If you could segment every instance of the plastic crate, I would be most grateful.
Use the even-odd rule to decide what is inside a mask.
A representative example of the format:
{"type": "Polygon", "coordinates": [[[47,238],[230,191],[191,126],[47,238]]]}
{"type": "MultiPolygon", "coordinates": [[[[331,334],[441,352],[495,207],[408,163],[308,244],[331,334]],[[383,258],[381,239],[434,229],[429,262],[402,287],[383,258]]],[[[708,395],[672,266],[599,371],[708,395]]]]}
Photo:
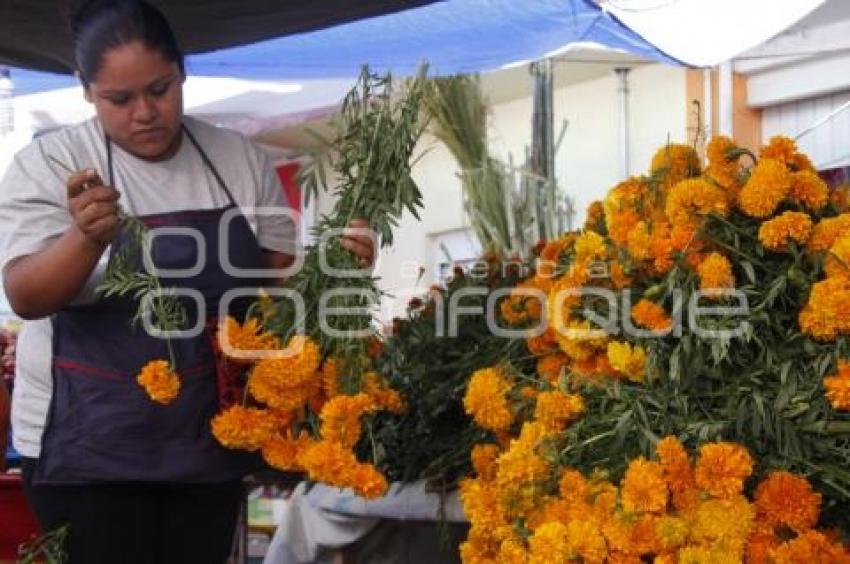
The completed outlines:
{"type": "Polygon", "coordinates": [[[16,560],[19,544],[32,540],[39,535],[40,531],[34,515],[29,506],[24,494],[20,474],[0,474],[0,523],[4,524],[0,528],[0,560],[16,560]]]}

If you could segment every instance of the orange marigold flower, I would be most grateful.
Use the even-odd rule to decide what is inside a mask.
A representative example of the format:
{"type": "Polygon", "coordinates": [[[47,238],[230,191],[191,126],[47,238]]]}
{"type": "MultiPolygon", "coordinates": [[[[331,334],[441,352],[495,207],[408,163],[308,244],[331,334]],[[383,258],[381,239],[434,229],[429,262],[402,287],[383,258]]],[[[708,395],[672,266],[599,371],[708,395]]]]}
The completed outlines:
{"type": "Polygon", "coordinates": [[[739,193],[739,207],[745,214],[758,218],[763,218],[773,214],[777,207],[787,196],[790,190],[791,176],[784,164],[780,161],[769,159],[763,159],[752,169],[750,178],[739,193]]]}
{"type": "Polygon", "coordinates": [[[737,157],[730,157],[730,152],[738,148],[729,137],[723,136],[716,136],[711,139],[706,148],[708,163],[705,174],[726,190],[737,190],[738,177],[740,168],[737,157]]]}
{"type": "Polygon", "coordinates": [[[793,161],[794,156],[797,152],[797,147],[795,141],[788,137],[782,135],[772,136],[767,145],[766,145],[759,150],[759,159],[773,159],[785,165],[789,164],[793,161]]]}
{"type": "Polygon", "coordinates": [[[465,412],[472,416],[476,424],[486,429],[495,431],[506,430],[511,424],[513,417],[505,395],[510,389],[510,384],[501,368],[491,367],[476,371],[470,379],[464,399],[465,412]]]}
{"type": "Polygon", "coordinates": [[[663,177],[662,186],[668,188],[687,178],[698,176],[701,172],[699,156],[692,146],[681,144],[669,144],[657,150],[652,159],[650,167],[651,175],[663,177]]]}
{"type": "Polygon", "coordinates": [[[769,552],[770,562],[777,564],[796,564],[800,563],[825,564],[847,564],[850,560],[850,554],[841,543],[831,541],[823,534],[814,530],[810,530],[781,545],[769,552]]]}
{"type": "Polygon", "coordinates": [[[850,235],[846,235],[837,239],[830,249],[824,261],[824,269],[827,277],[850,276],[850,235]]]}
{"type": "Polygon", "coordinates": [[[789,164],[790,168],[795,171],[806,171],[817,172],[817,170],[812,162],[807,155],[798,152],[794,154],[789,164]]]}
{"type": "Polygon", "coordinates": [[[211,422],[212,434],[225,448],[253,451],[259,450],[272,436],[280,425],[280,420],[275,414],[268,410],[233,405],[215,416],[211,422]]]}
{"type": "Polygon", "coordinates": [[[781,541],[776,535],[772,526],[759,523],[755,527],[753,532],[747,541],[746,552],[746,561],[750,564],[769,564],[771,561],[769,557],[770,552],[780,545],[781,541]]]}
{"type": "Polygon", "coordinates": [[[662,468],[660,464],[648,461],[641,457],[631,461],[625,474],[621,487],[623,507],[627,512],[662,512],[666,508],[669,492],[665,481],[662,475],[662,468]]]}
{"type": "Polygon", "coordinates": [[[711,252],[699,265],[697,270],[700,280],[700,289],[704,291],[708,296],[713,295],[712,290],[717,290],[716,294],[721,296],[723,290],[734,288],[735,281],[732,272],[732,265],[726,257],[716,252],[711,252]]]}
{"type": "Polygon", "coordinates": [[[846,235],[850,234],[850,213],[845,213],[838,216],[823,219],[815,225],[807,246],[808,250],[813,253],[824,252],[831,248],[838,239],[846,235]]]}
{"type": "Polygon", "coordinates": [[[551,327],[547,327],[542,335],[526,338],[527,346],[531,354],[538,357],[547,355],[558,350],[558,346],[554,331],[551,327]]]}
{"type": "Polygon", "coordinates": [[[850,184],[845,183],[833,188],[829,196],[829,201],[837,208],[840,213],[846,212],[850,207],[850,184]]]}
{"type": "Polygon", "coordinates": [[[834,341],[838,335],[850,334],[850,277],[838,276],[840,277],[831,277],[813,284],[808,301],[799,315],[799,321],[802,332],[822,341],[834,341]]]}
{"type": "Polygon", "coordinates": [[[265,461],[272,467],[282,471],[293,471],[295,472],[303,470],[296,460],[299,454],[313,442],[306,433],[301,433],[297,438],[293,438],[289,432],[287,436],[277,435],[271,437],[262,447],[262,455],[265,461]]]}
{"type": "Polygon", "coordinates": [[[552,562],[569,562],[572,558],[572,550],[568,543],[568,533],[567,526],[559,522],[548,522],[540,526],[528,540],[529,546],[529,564],[548,564],[552,562]]]}
{"type": "Polygon", "coordinates": [[[537,371],[541,378],[546,380],[553,385],[557,385],[564,368],[568,363],[568,358],[565,354],[558,352],[558,353],[546,355],[538,359],[537,364],[537,371]]]}
{"type": "Polygon", "coordinates": [[[611,212],[606,215],[606,226],[608,235],[618,246],[625,246],[627,242],[629,234],[641,220],[641,217],[635,209],[627,208],[622,210],[611,212]]]}
{"type": "Polygon", "coordinates": [[[562,498],[569,503],[574,505],[582,503],[591,495],[591,488],[586,478],[577,470],[568,469],[563,471],[559,481],[559,493],[562,498]]]}
{"type": "Polygon", "coordinates": [[[363,380],[363,390],[372,400],[377,409],[387,410],[393,413],[399,414],[403,412],[405,407],[402,399],[399,393],[390,387],[386,380],[373,371],[366,373],[363,380]]]}
{"type": "Polygon", "coordinates": [[[811,484],[805,478],[783,471],[777,471],[771,473],[766,479],[759,484],[755,494],[755,505],[760,516],[774,526],[785,525],[799,533],[812,528],[817,521],[820,513],[821,495],[813,491],[811,484]]]}
{"type": "Polygon", "coordinates": [[[613,341],[607,345],[607,355],[610,365],[617,371],[633,382],[641,382],[645,380],[646,374],[645,366],[646,364],[646,355],[644,349],[639,346],[632,347],[629,343],[613,341]]]}
{"type": "Polygon", "coordinates": [[[646,299],[642,299],[631,308],[631,316],[635,323],[640,326],[653,331],[668,331],[672,326],[673,321],[667,314],[665,310],[661,305],[646,299]]]}
{"type": "Polygon", "coordinates": [[[838,360],[838,373],[824,378],[823,384],[826,389],[826,397],[834,408],[840,410],[850,410],[850,361],[844,360],[838,360]]]}
{"type": "Polygon", "coordinates": [[[284,351],[286,361],[290,360],[291,364],[288,370],[290,379],[300,380],[312,377],[318,369],[321,361],[321,352],[319,346],[309,337],[302,335],[294,335],[289,341],[284,351]]]}
{"type": "Polygon", "coordinates": [[[724,442],[717,442],[704,445],[700,448],[700,455],[696,467],[695,476],[697,485],[708,492],[714,497],[726,499],[733,498],[741,493],[744,480],[752,474],[753,468],[753,460],[746,448],[736,443],[724,442]]]}
{"type": "Polygon", "coordinates": [[[802,245],[807,242],[813,228],[813,223],[811,218],[807,213],[788,211],[761,224],[759,231],[759,238],[764,247],[776,251],[782,251],[787,250],[788,244],[792,241],[802,245]]]}
{"type": "Polygon", "coordinates": [[[171,369],[169,362],[162,360],[154,360],[147,363],[136,377],[137,383],[144,388],[148,396],[154,401],[161,404],[166,405],[172,402],[179,392],[181,383],[178,374],[171,369]]]}
{"type": "Polygon", "coordinates": [[[328,357],[321,365],[319,372],[319,375],[321,379],[321,387],[325,395],[329,398],[331,398],[339,394],[339,384],[338,379],[339,375],[338,368],[338,363],[334,358],[328,357]]]}
{"type": "Polygon", "coordinates": [[[713,214],[724,216],[728,215],[729,207],[728,197],[725,191],[700,178],[682,180],[673,186],[667,197],[665,212],[671,223],[678,224],[692,225],[701,217],[713,214]]]}
{"type": "Polygon", "coordinates": [[[388,488],[388,483],[386,477],[371,464],[358,464],[354,469],[351,475],[351,481],[348,485],[360,496],[367,499],[375,499],[384,495],[388,488]]]}
{"type": "Polygon", "coordinates": [[[825,182],[815,172],[808,170],[800,170],[791,174],[790,197],[795,201],[802,204],[812,211],[816,211],[821,209],[828,203],[828,188],[825,182]]]}
{"type": "Polygon", "coordinates": [[[227,357],[238,362],[249,363],[257,359],[258,351],[265,351],[279,348],[281,342],[272,334],[263,330],[257,318],[249,318],[242,325],[233,317],[227,316],[220,326],[217,334],[219,347],[227,357]]]}
{"type": "Polygon", "coordinates": [[[282,411],[291,411],[302,407],[305,402],[319,390],[320,383],[317,378],[304,382],[293,382],[292,385],[285,379],[288,373],[281,371],[290,365],[285,359],[265,359],[256,365],[248,379],[247,387],[251,396],[261,403],[282,411]]]}
{"type": "Polygon", "coordinates": [[[698,492],[695,478],[688,454],[681,442],[675,436],[667,436],[656,445],[656,452],[663,470],[665,480],[670,490],[674,506],[680,511],[686,511],[694,507],[698,500],[698,492]]]}
{"type": "Polygon", "coordinates": [[[547,430],[556,432],[561,431],[571,422],[580,416],[584,411],[584,402],[581,396],[577,394],[566,394],[558,390],[553,391],[545,391],[538,394],[534,414],[535,420],[541,423],[547,430]]]}
{"type": "Polygon", "coordinates": [[[634,259],[641,261],[649,259],[651,251],[652,239],[648,228],[646,222],[641,221],[628,233],[626,247],[628,251],[634,259]]]}
{"type": "Polygon", "coordinates": [[[500,453],[500,449],[498,445],[492,444],[477,444],[472,447],[471,456],[472,466],[479,477],[485,480],[492,480],[496,477],[497,464],[497,460],[500,453]]]}
{"type": "Polygon", "coordinates": [[[365,392],[353,396],[338,395],[331,399],[324,405],[320,414],[321,424],[320,434],[323,440],[336,442],[349,449],[354,447],[361,436],[361,417],[366,414],[375,411],[376,407],[372,399],[365,392]]]}
{"type": "Polygon", "coordinates": [[[586,217],[584,227],[585,230],[599,231],[605,219],[605,211],[602,201],[596,200],[589,205],[586,212],[586,217]]]}

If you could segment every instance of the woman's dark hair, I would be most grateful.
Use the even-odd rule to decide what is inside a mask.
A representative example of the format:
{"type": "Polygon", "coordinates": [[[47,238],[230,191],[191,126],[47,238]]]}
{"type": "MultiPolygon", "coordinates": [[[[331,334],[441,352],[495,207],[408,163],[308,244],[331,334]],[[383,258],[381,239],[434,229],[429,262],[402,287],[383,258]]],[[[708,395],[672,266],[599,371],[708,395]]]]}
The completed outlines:
{"type": "Polygon", "coordinates": [[[172,29],[162,13],[156,8],[144,0],[89,0],[83,2],[71,17],[71,28],[74,39],[75,57],[77,67],[82,81],[86,86],[94,80],[102,64],[104,55],[108,50],[137,41],[152,49],[160,52],[168,61],[177,63],[181,73],[185,75],[184,58],[172,29]]]}

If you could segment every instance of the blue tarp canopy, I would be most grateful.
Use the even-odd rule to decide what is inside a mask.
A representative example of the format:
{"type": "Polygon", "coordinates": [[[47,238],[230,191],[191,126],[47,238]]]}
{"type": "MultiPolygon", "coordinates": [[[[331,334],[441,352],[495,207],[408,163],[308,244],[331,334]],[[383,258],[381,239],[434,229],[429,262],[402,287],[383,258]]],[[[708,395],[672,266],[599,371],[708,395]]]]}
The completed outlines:
{"type": "MultiPolygon", "coordinates": [[[[575,43],[594,43],[629,52],[649,59],[677,63],[589,0],[450,0],[315,31],[266,40],[249,45],[189,56],[187,62],[188,73],[205,76],[221,76],[259,80],[279,80],[354,77],[365,62],[377,71],[391,71],[402,76],[413,73],[421,61],[427,61],[433,74],[443,75],[494,70],[508,64],[546,57],[575,43]]],[[[68,85],[60,76],[41,73],[13,72],[18,93],[68,85]]]]}

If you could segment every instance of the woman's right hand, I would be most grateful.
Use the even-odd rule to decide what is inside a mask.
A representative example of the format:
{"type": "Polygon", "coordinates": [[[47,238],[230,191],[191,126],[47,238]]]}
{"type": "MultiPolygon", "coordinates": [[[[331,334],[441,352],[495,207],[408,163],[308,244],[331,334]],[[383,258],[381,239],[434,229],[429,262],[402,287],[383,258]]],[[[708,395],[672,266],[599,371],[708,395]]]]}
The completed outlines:
{"type": "Polygon", "coordinates": [[[120,194],[115,188],[104,185],[97,172],[91,169],[87,169],[72,174],[66,183],[70,210],[74,220],[75,224],[87,240],[99,246],[104,247],[110,243],[118,236],[121,226],[119,215],[118,201],[120,194]]]}

